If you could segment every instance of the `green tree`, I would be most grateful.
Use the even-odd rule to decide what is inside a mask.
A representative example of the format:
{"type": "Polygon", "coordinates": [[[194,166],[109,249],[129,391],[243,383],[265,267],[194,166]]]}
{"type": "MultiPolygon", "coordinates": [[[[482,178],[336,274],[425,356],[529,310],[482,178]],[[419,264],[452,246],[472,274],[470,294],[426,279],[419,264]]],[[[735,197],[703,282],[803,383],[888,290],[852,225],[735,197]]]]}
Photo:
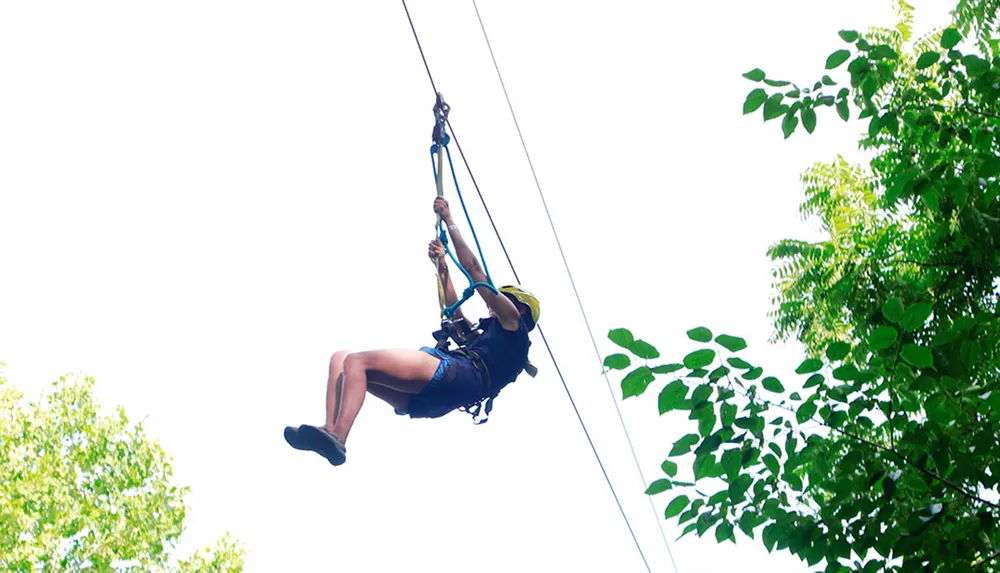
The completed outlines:
{"type": "Polygon", "coordinates": [[[874,155],[868,166],[852,166],[841,158],[814,166],[803,174],[805,192],[802,213],[818,219],[829,237],[819,243],[784,239],[769,249],[775,265],[774,338],[800,340],[807,352],[791,381],[768,375],[745,355],[744,339],[698,327],[687,332],[690,339],[702,345],[673,363],[651,364],[660,352],[625,329],[613,329],[608,336],[626,351],[606,357],[607,368],[629,370],[622,381],[623,397],[640,396],[662,376],[668,376],[656,397],[659,414],[684,413],[694,426],[674,443],[661,467],[666,475],[648,486],[647,494],[676,490],[664,513],[700,536],[712,530],[717,541],[735,540],[736,531],[761,540],[768,550],[786,550],[824,571],[996,571],[1000,547],[1000,491],[1000,329],[997,286],[1000,282],[1000,155],[995,129],[1000,126],[1000,59],[994,32],[998,18],[996,1],[960,1],[953,25],[913,39],[911,8],[901,0],[895,2],[900,23],[893,29],[839,32],[848,47],[836,50],[825,61],[830,75],[846,64],[846,86],[828,75],[807,86],[770,78],[759,68],[744,75],[759,86],[745,98],[744,113],[761,112],[765,122],[779,118],[786,139],[800,126],[812,134],[824,108],[833,107],[842,119],[869,120],[859,144],[874,155]]]}
{"type": "Polygon", "coordinates": [[[180,562],[170,555],[182,530],[185,508],[183,498],[188,489],[171,485],[172,470],[168,459],[159,445],[144,434],[141,424],[130,424],[121,407],[111,416],[102,416],[92,393],[93,378],[61,377],[41,402],[22,404],[22,396],[0,371],[0,513],[0,570],[27,572],[132,572],[235,573],[243,570],[243,551],[226,535],[210,548],[180,562]]]}

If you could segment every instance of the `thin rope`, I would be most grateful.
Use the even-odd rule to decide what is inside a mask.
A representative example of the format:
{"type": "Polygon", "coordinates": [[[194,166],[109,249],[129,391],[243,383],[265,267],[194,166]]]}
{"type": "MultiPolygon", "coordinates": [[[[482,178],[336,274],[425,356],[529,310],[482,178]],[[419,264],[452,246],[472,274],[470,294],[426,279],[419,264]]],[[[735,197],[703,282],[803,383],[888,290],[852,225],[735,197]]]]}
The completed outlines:
{"type": "MultiPolygon", "coordinates": [[[[607,483],[612,493],[621,514],[645,566],[647,571],[651,573],[651,569],[617,494],[613,486],[598,452],[573,398],[563,375],[558,366],[556,359],[540,325],[536,325],[559,377],[607,483]]],[[[436,96],[437,91],[428,65],[423,53],[418,36],[406,5],[405,0],[401,0],[416,41],[433,88],[436,96]]],[[[457,136],[449,121],[449,125],[458,150],[468,171],[485,209],[485,201],[475,181],[457,136]]],[[[519,278],[506,248],[503,248],[505,255],[516,281],[520,284],[519,278]]],[[[502,243],[499,232],[491,216],[490,220],[498,239],[502,243]]]]}
{"type": "MultiPolygon", "coordinates": [[[[605,368],[580,296],[578,291],[556,230],[536,172],[532,162],[506,87],[480,13],[476,1],[472,0],[473,5],[485,40],[514,123],[548,219],[566,270],[570,280],[596,355],[600,364],[607,387],[629,445],[635,464],[640,476],[644,489],[648,486],[635,450],[605,368]]],[[[647,496],[652,511],[675,572],[679,571],[651,496],[647,496]]]]}

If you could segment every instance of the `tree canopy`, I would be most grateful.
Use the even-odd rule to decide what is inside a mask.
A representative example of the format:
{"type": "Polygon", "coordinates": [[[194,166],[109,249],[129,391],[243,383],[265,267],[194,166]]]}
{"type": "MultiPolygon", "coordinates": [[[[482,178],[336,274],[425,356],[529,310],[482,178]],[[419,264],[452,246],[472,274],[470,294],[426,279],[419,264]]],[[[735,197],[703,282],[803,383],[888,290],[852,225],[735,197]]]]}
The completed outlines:
{"type": "Polygon", "coordinates": [[[699,347],[670,361],[660,361],[660,351],[623,328],[611,330],[608,337],[624,350],[606,357],[605,367],[624,371],[623,398],[638,396],[656,385],[658,414],[686,415],[692,430],[675,441],[662,467],[665,476],[648,486],[650,496],[673,490],[664,515],[700,536],[713,530],[717,541],[734,541],[738,532],[761,541],[768,550],[787,550],[821,571],[992,571],[1000,552],[1000,451],[1000,328],[996,294],[1000,271],[1000,161],[996,129],[1000,124],[1000,50],[995,36],[999,5],[995,0],[958,2],[951,25],[914,38],[912,7],[898,0],[896,28],[839,31],[841,45],[827,57],[820,79],[805,84],[773,79],[758,67],[743,76],[757,84],[747,96],[742,110],[779,122],[786,139],[800,127],[812,134],[829,107],[843,120],[868,120],[859,144],[873,155],[868,165],[852,165],[842,157],[814,165],[802,175],[805,194],[801,213],[820,221],[827,236],[823,241],[781,240],[768,249],[774,264],[774,339],[801,341],[805,354],[792,380],[767,373],[748,356],[744,339],[697,326],[686,333],[699,347]]]}
{"type": "Polygon", "coordinates": [[[243,570],[243,550],[227,535],[208,548],[180,561],[172,552],[181,534],[186,510],[183,498],[189,489],[173,485],[170,461],[160,446],[145,434],[141,424],[130,424],[123,408],[108,416],[102,415],[93,394],[93,377],[61,377],[42,401],[26,404],[0,370],[0,520],[0,570],[9,571],[122,573],[126,572],[237,573],[243,570]]]}

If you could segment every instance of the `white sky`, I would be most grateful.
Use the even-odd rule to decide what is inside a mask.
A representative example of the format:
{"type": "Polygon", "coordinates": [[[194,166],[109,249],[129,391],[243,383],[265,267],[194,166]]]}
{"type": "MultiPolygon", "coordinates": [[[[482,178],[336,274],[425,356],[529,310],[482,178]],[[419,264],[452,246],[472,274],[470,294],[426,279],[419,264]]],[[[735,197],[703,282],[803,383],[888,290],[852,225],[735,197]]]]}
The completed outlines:
{"type": "MultiPolygon", "coordinates": [[[[0,354],[12,383],[34,397],[62,373],[84,371],[96,377],[104,406],[123,405],[173,455],[177,481],[193,488],[183,550],[206,545],[228,529],[248,547],[247,571],[608,571],[645,570],[538,335],[531,354],[542,373],[509,386],[497,400],[490,423],[477,427],[461,412],[433,421],[403,419],[374,397],[367,401],[350,440],[348,464],[334,469],[317,456],[288,449],[280,434],[284,425],[322,422],[328,356],[336,349],[429,345],[438,319],[433,268],[424,255],[434,231],[434,188],[429,159],[433,96],[400,2],[175,1],[171,2],[0,2],[0,354]]],[[[859,122],[844,125],[831,110],[820,114],[817,134],[782,141],[779,125],[741,116],[742,99],[754,86],[739,75],[759,65],[772,76],[810,82],[820,77],[827,54],[842,46],[836,30],[893,24],[889,2],[542,2],[481,0],[480,8],[602,354],[615,351],[605,336],[610,328],[628,326],[674,362],[692,348],[683,332],[699,324],[747,338],[747,357],[789,381],[802,355],[793,347],[767,345],[771,270],[764,249],[779,238],[816,236],[798,216],[801,170],[840,151],[853,158],[859,122]]],[[[672,571],[513,126],[470,1],[408,2],[437,83],[452,106],[451,120],[524,284],[541,297],[546,334],[654,571],[672,571]]],[[[681,530],[665,523],[680,573],[807,570],[787,553],[769,557],[756,541],[718,547],[713,538],[674,540],[681,530]]],[[[647,479],[656,479],[671,444],[692,427],[683,416],[657,417],[656,386],[621,405],[647,479]]],[[[461,181],[495,281],[513,279],[464,170],[461,181]]],[[[945,21],[943,9],[919,2],[918,30],[945,21]]],[[[674,493],[655,497],[658,518],[674,493]]],[[[485,312],[478,299],[467,310],[485,312]]]]}

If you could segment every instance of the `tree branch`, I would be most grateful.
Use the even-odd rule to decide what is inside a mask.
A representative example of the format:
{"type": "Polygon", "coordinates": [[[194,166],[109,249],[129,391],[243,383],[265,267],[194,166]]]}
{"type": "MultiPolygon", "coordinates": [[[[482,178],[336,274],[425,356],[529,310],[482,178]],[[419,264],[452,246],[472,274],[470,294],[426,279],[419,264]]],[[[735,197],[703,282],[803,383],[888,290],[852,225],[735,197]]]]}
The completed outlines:
{"type": "Polygon", "coordinates": [[[968,111],[976,114],[996,119],[1000,119],[1000,115],[993,114],[993,113],[975,109],[968,106],[968,104],[964,104],[963,108],[968,111]]]}
{"type": "Polygon", "coordinates": [[[997,558],[1000,554],[1000,548],[997,551],[975,563],[971,566],[974,568],[983,566],[997,558]]]}

